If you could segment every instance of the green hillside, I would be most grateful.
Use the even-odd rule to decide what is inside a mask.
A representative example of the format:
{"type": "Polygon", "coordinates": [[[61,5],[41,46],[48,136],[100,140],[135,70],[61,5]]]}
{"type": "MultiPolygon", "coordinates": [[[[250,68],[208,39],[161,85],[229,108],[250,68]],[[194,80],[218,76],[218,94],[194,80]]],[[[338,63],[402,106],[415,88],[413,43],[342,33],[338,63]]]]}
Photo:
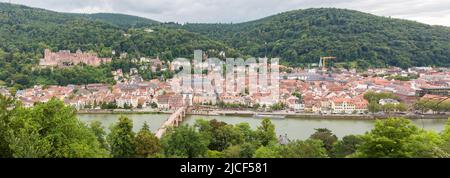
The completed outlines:
{"type": "Polygon", "coordinates": [[[267,57],[280,57],[282,62],[295,66],[304,66],[308,63],[317,63],[320,56],[336,56],[339,63],[348,64],[356,62],[359,68],[394,66],[406,67],[413,66],[450,66],[450,27],[432,26],[410,21],[377,16],[357,11],[329,8],[299,10],[282,13],[254,21],[235,24],[190,24],[180,25],[172,23],[163,24],[153,20],[121,14],[84,14],[62,13],[0,2],[0,73],[0,85],[18,88],[30,87],[36,84],[55,84],[82,83],[111,82],[110,69],[122,68],[127,69],[131,68],[130,62],[117,60],[120,52],[127,52],[130,58],[144,56],[154,57],[158,56],[164,60],[171,60],[178,57],[192,57],[194,49],[201,49],[209,52],[209,56],[216,56],[221,51],[226,51],[227,57],[248,56],[262,57],[267,53],[267,57]],[[97,52],[101,57],[113,57],[113,63],[99,68],[66,69],[62,71],[45,71],[35,70],[38,60],[43,57],[43,52],[46,47],[54,51],[65,49],[73,51],[78,49],[97,52]],[[117,51],[116,56],[112,56],[112,51],[117,51]]]}
{"type": "MultiPolygon", "coordinates": [[[[84,51],[93,51],[104,57],[114,57],[113,60],[118,56],[120,52],[127,52],[130,57],[148,56],[153,57],[159,56],[164,60],[171,60],[177,57],[193,57],[193,50],[198,49],[214,51],[211,55],[220,51],[224,51],[231,55],[237,55],[236,51],[221,42],[181,29],[172,29],[157,25],[149,27],[137,28],[127,28],[121,27],[117,24],[109,23],[105,22],[105,20],[93,19],[82,14],[59,13],[30,7],[0,3],[0,70],[0,85],[17,86],[17,88],[28,87],[38,83],[47,79],[31,79],[26,76],[31,76],[35,77],[38,74],[34,73],[33,68],[43,56],[44,49],[48,48],[54,51],[66,49],[73,51],[80,49],[84,51]],[[112,50],[117,51],[116,56],[112,56],[112,50]]],[[[51,84],[66,84],[69,79],[56,80],[51,84]]],[[[101,80],[88,80],[89,83],[100,82],[105,81],[105,78],[101,80]]],[[[74,78],[78,77],[78,72],[73,72],[74,78]]]]}
{"type": "Polygon", "coordinates": [[[161,23],[154,20],[149,19],[136,16],[126,15],[122,14],[108,13],[97,13],[93,14],[87,14],[86,16],[94,20],[100,20],[121,27],[126,27],[124,28],[131,27],[141,27],[155,25],[161,23]]]}
{"type": "Polygon", "coordinates": [[[258,20],[249,22],[234,24],[188,24],[176,27],[205,35],[217,40],[221,40],[244,53],[255,56],[265,56],[265,42],[267,42],[267,52],[269,57],[279,57],[284,61],[294,65],[301,65],[307,62],[318,62],[320,56],[328,55],[337,56],[338,62],[357,61],[362,65],[368,63],[373,66],[382,67],[388,65],[398,66],[402,67],[431,65],[440,66],[450,66],[450,28],[437,26],[432,26],[410,21],[377,16],[352,10],[329,8],[322,8],[318,9],[311,9],[290,11],[258,20]]]}

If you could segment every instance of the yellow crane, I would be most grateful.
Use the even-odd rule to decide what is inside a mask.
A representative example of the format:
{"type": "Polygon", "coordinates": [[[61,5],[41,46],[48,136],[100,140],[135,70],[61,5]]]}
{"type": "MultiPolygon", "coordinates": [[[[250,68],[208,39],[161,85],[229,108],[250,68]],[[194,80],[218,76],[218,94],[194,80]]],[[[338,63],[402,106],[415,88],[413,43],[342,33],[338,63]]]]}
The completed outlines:
{"type": "Polygon", "coordinates": [[[334,60],[337,58],[332,56],[331,56],[328,56],[324,57],[320,57],[320,61],[322,62],[322,68],[326,68],[326,63],[327,65],[326,61],[329,60],[334,60]]]}

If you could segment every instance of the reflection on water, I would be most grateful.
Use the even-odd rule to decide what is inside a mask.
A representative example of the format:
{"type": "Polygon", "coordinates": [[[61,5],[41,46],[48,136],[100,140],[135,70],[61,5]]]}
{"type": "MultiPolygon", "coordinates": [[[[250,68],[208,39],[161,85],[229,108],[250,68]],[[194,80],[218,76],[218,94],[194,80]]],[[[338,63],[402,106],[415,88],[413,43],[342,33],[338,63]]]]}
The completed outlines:
{"type": "MultiPolygon", "coordinates": [[[[275,125],[277,135],[283,134],[288,134],[288,137],[292,139],[306,139],[313,133],[315,128],[327,128],[331,130],[340,138],[346,135],[355,134],[363,134],[373,128],[374,122],[373,120],[341,120],[333,119],[335,120],[327,119],[301,119],[288,118],[284,119],[272,119],[272,121],[275,125]]],[[[133,130],[138,131],[142,126],[145,121],[150,125],[150,128],[154,133],[170,115],[164,114],[126,114],[127,117],[133,120],[133,130]]],[[[246,122],[254,129],[259,126],[262,119],[260,118],[229,116],[188,116],[182,124],[186,124],[193,125],[197,119],[202,119],[209,120],[216,119],[231,124],[236,124],[246,122]]],[[[80,114],[78,116],[80,120],[85,122],[100,121],[105,128],[108,133],[111,124],[116,123],[120,115],[121,114],[80,114]]],[[[421,128],[442,131],[447,120],[442,120],[422,119],[420,120],[413,120],[414,124],[421,128]]]]}
{"type": "MultiPolygon", "coordinates": [[[[133,131],[137,132],[141,129],[145,121],[149,126],[151,131],[154,132],[158,129],[169,116],[170,115],[164,114],[127,114],[125,115],[133,121],[133,131]]],[[[111,125],[117,123],[118,119],[121,115],[119,114],[79,114],[78,117],[81,121],[89,123],[93,121],[100,121],[105,129],[106,132],[109,132],[109,129],[111,125]]]]}
{"type": "MultiPolygon", "coordinates": [[[[303,119],[288,118],[284,119],[272,119],[272,122],[275,126],[277,136],[280,135],[288,134],[288,137],[292,139],[307,139],[313,132],[314,134],[316,128],[327,128],[331,130],[340,138],[346,135],[355,134],[363,134],[367,131],[371,130],[374,125],[375,120],[341,120],[333,119],[335,120],[327,119],[303,119]]],[[[259,126],[262,119],[259,118],[226,116],[189,116],[184,122],[185,124],[189,124],[191,125],[195,123],[195,120],[200,119],[210,120],[215,119],[231,124],[235,124],[243,122],[247,122],[252,128],[256,129],[257,126],[259,126]]],[[[443,130],[446,120],[441,120],[422,119],[418,120],[413,120],[413,123],[417,125],[418,127],[428,129],[439,131],[443,130]]]]}

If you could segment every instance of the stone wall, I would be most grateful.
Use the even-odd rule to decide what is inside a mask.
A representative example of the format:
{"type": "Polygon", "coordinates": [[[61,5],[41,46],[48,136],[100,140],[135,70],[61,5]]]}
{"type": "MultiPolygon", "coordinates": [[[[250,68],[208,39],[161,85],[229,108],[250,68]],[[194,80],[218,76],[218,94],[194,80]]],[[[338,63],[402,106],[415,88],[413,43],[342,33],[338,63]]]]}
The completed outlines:
{"type": "Polygon", "coordinates": [[[58,52],[52,52],[48,49],[45,49],[44,54],[44,58],[40,60],[40,65],[43,66],[54,66],[63,67],[76,65],[82,63],[93,66],[98,66],[102,63],[104,63],[111,62],[111,58],[100,58],[94,53],[84,53],[80,50],[77,50],[76,53],[72,53],[68,50],[61,50],[58,52]]]}

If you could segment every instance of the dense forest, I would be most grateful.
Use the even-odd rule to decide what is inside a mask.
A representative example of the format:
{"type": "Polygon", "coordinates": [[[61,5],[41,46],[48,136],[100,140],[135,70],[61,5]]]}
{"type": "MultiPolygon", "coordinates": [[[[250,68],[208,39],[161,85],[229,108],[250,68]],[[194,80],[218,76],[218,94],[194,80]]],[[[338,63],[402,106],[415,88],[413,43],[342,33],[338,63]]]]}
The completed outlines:
{"type": "Polygon", "coordinates": [[[294,10],[254,21],[235,24],[198,24],[170,25],[175,28],[181,28],[208,36],[214,39],[222,41],[246,54],[257,56],[264,56],[267,50],[267,57],[280,57],[282,61],[299,67],[305,63],[318,62],[320,56],[336,56],[338,62],[364,61],[375,67],[396,66],[402,67],[419,66],[450,66],[450,28],[439,26],[431,26],[411,21],[382,17],[356,11],[331,8],[320,8],[318,9],[294,10]]]}
{"type": "Polygon", "coordinates": [[[69,81],[78,81],[73,84],[81,84],[85,82],[111,82],[111,76],[107,70],[120,68],[129,69],[132,57],[159,57],[163,60],[172,60],[178,57],[192,58],[194,49],[201,49],[213,57],[219,57],[219,52],[224,51],[227,57],[267,56],[272,57],[280,57],[283,63],[294,66],[305,66],[309,63],[317,63],[320,56],[337,56],[336,62],[362,68],[373,67],[400,66],[404,68],[412,66],[450,66],[450,27],[432,26],[410,21],[377,16],[350,10],[327,8],[290,11],[254,21],[235,24],[189,24],[163,23],[139,17],[119,14],[84,14],[62,13],[0,2],[0,70],[0,84],[17,89],[27,88],[36,84],[54,84],[65,85],[69,81]],[[67,69],[41,70],[36,66],[46,48],[56,51],[61,50],[74,50],[92,51],[98,53],[100,57],[113,57],[113,63],[99,67],[67,69]],[[119,55],[124,52],[128,53],[128,59],[119,59],[119,55]],[[94,75],[85,80],[77,80],[86,77],[90,73],[94,75]]]}
{"type": "MultiPolygon", "coordinates": [[[[85,14],[79,15],[95,20],[99,20],[117,26],[125,28],[136,27],[142,27],[159,24],[160,22],[153,20],[141,17],[134,16],[121,14],[105,13],[97,13],[93,14],[85,14]]],[[[78,14],[74,14],[72,15],[76,15],[78,14]]]]}
{"type": "Polygon", "coordinates": [[[0,96],[0,158],[91,158],[96,157],[131,158],[206,158],[333,158],[450,158],[450,120],[441,133],[419,128],[406,119],[394,118],[376,121],[374,128],[363,135],[349,135],[339,138],[331,130],[324,128],[316,128],[316,132],[307,139],[303,140],[289,140],[279,141],[275,132],[275,126],[270,119],[263,119],[257,129],[252,129],[248,123],[229,124],[215,120],[197,120],[194,125],[182,125],[176,128],[171,128],[159,139],[151,132],[147,122],[137,133],[133,131],[133,121],[125,116],[121,116],[116,124],[111,125],[107,133],[98,121],[86,124],[77,119],[75,109],[65,105],[62,101],[53,99],[46,103],[38,103],[32,108],[24,108],[21,103],[11,98],[0,96]]]}
{"type": "MultiPolygon", "coordinates": [[[[96,52],[102,57],[112,57],[116,61],[121,52],[127,52],[129,59],[142,56],[151,57],[159,57],[164,60],[171,60],[178,57],[193,57],[193,50],[198,49],[208,51],[213,55],[223,51],[230,55],[238,55],[237,51],[218,41],[181,29],[166,28],[151,20],[145,21],[138,19],[133,21],[134,17],[117,14],[95,14],[91,15],[79,14],[60,13],[23,6],[0,3],[0,69],[0,84],[18,88],[28,87],[37,84],[41,81],[48,80],[52,83],[59,76],[50,76],[65,72],[55,68],[54,72],[41,74],[35,69],[39,59],[43,57],[43,52],[47,47],[53,51],[64,50],[69,50],[73,52],[78,49],[96,52]],[[116,55],[112,56],[112,51],[117,51],[116,55]]],[[[90,82],[101,82],[111,79],[104,71],[102,67],[85,70],[78,75],[76,70],[65,69],[80,79],[88,71],[99,75],[90,78],[99,78],[90,82]]],[[[78,81],[72,78],[66,78],[65,81],[72,80],[78,81]]],[[[56,84],[65,84],[65,82],[56,82],[56,84]]]]}
{"type": "Polygon", "coordinates": [[[147,28],[122,28],[139,22],[135,21],[126,20],[128,16],[117,14],[93,14],[88,16],[84,15],[52,12],[40,9],[30,8],[23,6],[0,3],[0,35],[2,42],[0,46],[4,53],[16,52],[27,54],[23,57],[37,58],[42,56],[44,48],[49,48],[54,51],[65,49],[74,51],[78,49],[85,51],[93,51],[98,53],[102,56],[111,56],[111,51],[124,52],[137,56],[142,55],[155,57],[159,54],[161,58],[170,60],[176,57],[191,57],[193,49],[214,50],[223,50],[231,54],[235,54],[232,49],[220,42],[182,29],[174,29],[166,28],[156,23],[148,23],[147,28]]]}

